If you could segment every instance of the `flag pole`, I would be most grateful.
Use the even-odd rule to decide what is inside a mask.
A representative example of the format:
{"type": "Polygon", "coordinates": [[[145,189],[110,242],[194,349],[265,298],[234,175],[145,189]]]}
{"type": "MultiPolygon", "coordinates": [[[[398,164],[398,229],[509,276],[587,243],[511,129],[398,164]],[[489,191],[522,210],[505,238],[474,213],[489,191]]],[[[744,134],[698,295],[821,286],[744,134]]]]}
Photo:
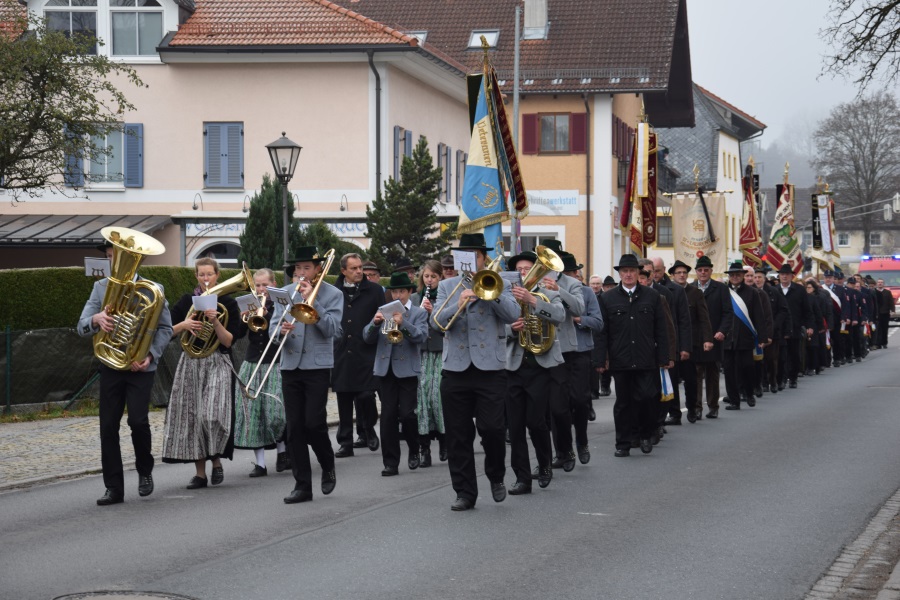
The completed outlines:
{"type": "MultiPolygon", "coordinates": [[[[517,4],[515,8],[514,49],[513,101],[513,141],[517,149],[519,148],[518,143],[519,139],[518,135],[519,127],[519,89],[520,81],[519,77],[520,63],[520,31],[521,5],[517,4]]],[[[513,217],[511,221],[511,239],[510,250],[515,254],[521,254],[521,246],[519,226],[519,218],[513,217]]]]}

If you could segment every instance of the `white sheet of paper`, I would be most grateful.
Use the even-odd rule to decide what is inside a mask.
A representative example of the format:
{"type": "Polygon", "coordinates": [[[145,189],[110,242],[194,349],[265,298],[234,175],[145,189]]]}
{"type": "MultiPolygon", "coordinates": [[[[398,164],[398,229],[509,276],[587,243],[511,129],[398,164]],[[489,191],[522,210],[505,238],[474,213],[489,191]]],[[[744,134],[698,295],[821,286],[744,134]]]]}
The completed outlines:
{"type": "MultiPolygon", "coordinates": [[[[288,307],[294,305],[291,300],[290,293],[281,288],[267,287],[269,298],[277,305],[288,307]]],[[[297,297],[299,298],[299,293],[297,297]]]]}
{"type": "Polygon", "coordinates": [[[500,273],[501,277],[508,285],[512,286],[513,284],[518,285],[521,283],[521,278],[518,271],[504,271],[500,273]]]}
{"type": "Polygon", "coordinates": [[[398,312],[402,314],[405,312],[405,308],[403,304],[398,300],[379,307],[379,311],[387,321],[392,318],[394,313],[398,312]]]}
{"type": "Polygon", "coordinates": [[[110,274],[110,262],[107,258],[85,257],[85,275],[89,277],[108,277],[110,274]]]}
{"type": "Polygon", "coordinates": [[[217,307],[218,296],[214,294],[210,295],[202,296],[193,296],[193,308],[198,311],[202,312],[208,310],[216,309],[217,307]]]}
{"type": "Polygon", "coordinates": [[[239,307],[240,312],[252,311],[256,312],[259,308],[259,301],[258,297],[252,294],[248,294],[235,299],[239,307]]]}
{"type": "Polygon", "coordinates": [[[475,251],[456,250],[452,250],[452,254],[454,261],[454,269],[458,272],[477,272],[476,261],[476,255],[475,251]]]}

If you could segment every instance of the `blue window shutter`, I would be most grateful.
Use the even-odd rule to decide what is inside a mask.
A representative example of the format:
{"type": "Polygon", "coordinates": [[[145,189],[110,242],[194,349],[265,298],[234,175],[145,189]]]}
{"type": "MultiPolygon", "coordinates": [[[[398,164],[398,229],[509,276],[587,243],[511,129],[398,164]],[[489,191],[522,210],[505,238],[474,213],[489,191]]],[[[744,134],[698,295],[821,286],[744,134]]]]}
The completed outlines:
{"type": "Polygon", "coordinates": [[[223,168],[225,172],[224,181],[224,186],[232,188],[243,188],[244,184],[243,159],[243,123],[229,123],[224,126],[225,132],[225,154],[223,168]]]}
{"type": "Polygon", "coordinates": [[[399,180],[400,164],[400,150],[399,143],[400,145],[401,126],[394,126],[393,151],[394,164],[393,165],[393,176],[394,180],[399,180]]]}
{"type": "Polygon", "coordinates": [[[462,175],[464,168],[462,161],[462,156],[463,152],[460,150],[456,150],[456,160],[457,168],[456,177],[456,181],[455,200],[458,205],[462,194],[462,175]]]}
{"type": "Polygon", "coordinates": [[[138,188],[143,187],[143,124],[124,124],[124,158],[123,162],[124,170],[124,186],[138,188]]]}
{"type": "Polygon", "coordinates": [[[223,187],[222,158],[222,124],[218,123],[207,123],[204,127],[204,187],[223,187]]]}
{"type": "Polygon", "coordinates": [[[453,149],[448,146],[445,151],[445,169],[444,178],[446,183],[445,196],[445,202],[449,203],[451,199],[452,166],[451,159],[453,149]]]}
{"type": "MultiPolygon", "coordinates": [[[[84,187],[83,158],[71,154],[66,156],[64,176],[64,184],[68,187],[84,187]]],[[[69,140],[76,136],[71,133],[66,128],[65,135],[69,140]]]]}
{"type": "Polygon", "coordinates": [[[412,157],[413,145],[412,140],[413,142],[412,133],[410,130],[406,130],[405,135],[405,143],[404,154],[408,157],[412,157]]]}

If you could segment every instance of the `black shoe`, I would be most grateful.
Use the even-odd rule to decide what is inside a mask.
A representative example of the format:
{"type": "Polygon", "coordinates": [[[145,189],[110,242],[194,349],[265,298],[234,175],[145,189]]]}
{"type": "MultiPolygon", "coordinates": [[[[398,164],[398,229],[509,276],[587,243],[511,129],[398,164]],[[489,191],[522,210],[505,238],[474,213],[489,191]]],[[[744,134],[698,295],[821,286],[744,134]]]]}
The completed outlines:
{"type": "Polygon", "coordinates": [[[379,439],[373,430],[367,434],[367,444],[369,449],[374,452],[378,450],[380,446],[379,439]]]}
{"type": "Polygon", "coordinates": [[[521,495],[528,494],[532,493],[532,486],[530,482],[527,483],[517,480],[513,486],[508,490],[509,495],[521,495]]]}
{"type": "Polygon", "coordinates": [[[249,477],[254,478],[260,477],[267,476],[267,467],[260,467],[259,465],[255,465],[253,469],[249,475],[249,477]]]}
{"type": "Polygon", "coordinates": [[[593,406],[591,406],[589,410],[588,420],[592,422],[596,421],[596,414],[595,410],[593,406]]]}
{"type": "Polygon", "coordinates": [[[222,483],[224,479],[224,472],[223,467],[213,467],[210,482],[213,485],[218,485],[222,483]]]}
{"type": "Polygon", "coordinates": [[[448,458],[446,448],[441,448],[439,451],[439,458],[440,462],[446,462],[448,458]]]}
{"type": "Polygon", "coordinates": [[[799,378],[805,377],[805,372],[803,371],[799,371],[797,375],[798,379],[799,378]]]}
{"type": "Polygon", "coordinates": [[[553,459],[553,460],[551,464],[552,468],[558,469],[562,469],[563,468],[564,460],[562,457],[558,456],[553,459]]]}
{"type": "Polygon", "coordinates": [[[813,376],[813,370],[811,369],[807,369],[804,376],[811,377],[813,376]]]}
{"type": "Polygon", "coordinates": [[[381,471],[381,475],[384,477],[394,476],[398,475],[398,467],[394,466],[385,466],[383,470],[381,471]]]}
{"type": "Polygon", "coordinates": [[[702,420],[703,418],[702,406],[696,410],[695,415],[698,421],[702,420]]]}
{"type": "Polygon", "coordinates": [[[365,439],[360,436],[358,436],[354,442],[352,444],[352,448],[355,449],[359,449],[367,447],[367,443],[366,439],[365,439]]]}
{"type": "Polygon", "coordinates": [[[651,435],[650,441],[651,445],[658,445],[660,441],[660,436],[656,433],[651,435]]]}
{"type": "Polygon", "coordinates": [[[124,501],[124,495],[121,493],[115,493],[108,489],[106,489],[105,494],[99,499],[96,502],[98,506],[106,506],[125,502],[124,501]]]}
{"type": "Polygon", "coordinates": [[[291,468],[290,460],[286,452],[280,452],[277,454],[276,465],[276,472],[280,472],[279,473],[291,468]]]}
{"type": "Polygon", "coordinates": [[[841,366],[842,362],[843,361],[834,361],[831,366],[835,368],[839,368],[841,366]]]}
{"type": "Polygon", "coordinates": [[[326,495],[332,493],[335,488],[336,484],[336,473],[334,469],[328,471],[323,471],[321,481],[321,489],[323,494],[326,495]]]}
{"type": "Polygon", "coordinates": [[[283,499],[285,504],[290,504],[306,502],[313,500],[313,495],[311,491],[300,490],[295,488],[288,496],[283,499]]]}
{"type": "Polygon", "coordinates": [[[419,467],[421,463],[420,458],[418,453],[411,453],[408,458],[408,466],[410,470],[415,470],[419,467]]]}
{"type": "Polygon", "coordinates": [[[794,389],[798,388],[797,387],[797,383],[796,380],[792,380],[789,384],[789,388],[794,389]]]}
{"type": "Polygon", "coordinates": [[[697,415],[695,411],[691,409],[687,411],[687,419],[689,423],[695,423],[697,420],[697,415]]]}
{"type": "Polygon", "coordinates": [[[784,383],[783,381],[778,383],[777,388],[778,391],[783,391],[785,388],[785,381],[784,383]]]}
{"type": "Polygon", "coordinates": [[[756,398],[761,398],[763,394],[763,389],[761,385],[757,385],[754,390],[754,394],[756,398]]]}
{"type": "Polygon", "coordinates": [[[538,482],[540,488],[545,488],[549,485],[552,480],[553,472],[551,467],[547,466],[548,467],[540,467],[538,470],[538,482]]]}
{"type": "Polygon", "coordinates": [[[352,446],[341,446],[337,452],[335,452],[335,458],[341,458],[354,456],[354,451],[352,446]]]}
{"type": "Polygon", "coordinates": [[[642,453],[647,454],[652,453],[653,445],[651,439],[642,439],[640,442],[640,446],[642,453]]]}
{"type": "Polygon", "coordinates": [[[705,416],[709,419],[716,419],[718,416],[718,407],[710,409],[709,410],[705,416]]]}
{"type": "Polygon", "coordinates": [[[756,400],[754,396],[751,396],[747,398],[747,403],[749,407],[755,407],[756,405],[756,400]]]}
{"type": "Polygon", "coordinates": [[[678,417],[670,416],[670,417],[666,419],[665,424],[666,425],[678,426],[682,425],[682,421],[680,417],[678,417]]]}
{"type": "Polygon", "coordinates": [[[457,497],[451,505],[451,511],[466,511],[471,509],[475,506],[474,502],[468,499],[461,497],[457,497]]]}
{"type": "Polygon", "coordinates": [[[186,487],[186,489],[193,489],[206,488],[208,484],[208,480],[206,478],[202,478],[198,476],[194,476],[186,487]]]}
{"type": "Polygon", "coordinates": [[[531,476],[532,474],[532,479],[536,479],[539,477],[540,473],[540,468],[539,466],[535,466],[532,471],[531,476]]]}
{"type": "Polygon", "coordinates": [[[154,490],[154,484],[152,474],[147,474],[149,475],[139,477],[139,483],[138,490],[139,496],[144,497],[149,496],[154,490]]]}
{"type": "Polygon", "coordinates": [[[779,390],[779,387],[775,384],[773,384],[769,387],[769,391],[773,394],[777,394],[779,390]]]}
{"type": "Polygon", "coordinates": [[[639,448],[640,446],[640,441],[636,439],[633,439],[631,442],[631,448],[639,448]]]}
{"type": "Polygon", "coordinates": [[[591,456],[588,445],[582,446],[577,446],[578,453],[578,457],[581,464],[588,464],[590,460],[591,456]]]}
{"type": "Polygon", "coordinates": [[[600,397],[599,392],[594,391],[596,392],[592,392],[591,397],[592,400],[600,399],[598,398],[600,397]]]}
{"type": "Polygon", "coordinates": [[[740,410],[740,404],[738,403],[729,403],[725,408],[725,410],[740,410]]]}
{"type": "Polygon", "coordinates": [[[421,453],[421,461],[419,466],[422,468],[427,468],[432,466],[432,460],[430,448],[424,448],[421,453]]]}
{"type": "Polygon", "coordinates": [[[491,490],[492,496],[494,501],[498,503],[504,501],[507,495],[507,491],[503,482],[496,483],[491,483],[491,490]]]}
{"type": "Polygon", "coordinates": [[[858,357],[856,359],[857,364],[858,363],[862,362],[862,358],[858,357]]]}
{"type": "Polygon", "coordinates": [[[615,457],[626,457],[630,456],[630,450],[628,449],[617,449],[614,454],[615,457]]]}
{"type": "Polygon", "coordinates": [[[611,392],[610,388],[606,387],[602,387],[600,391],[599,396],[603,397],[610,396],[611,392]]]}
{"type": "Polygon", "coordinates": [[[565,472],[571,472],[575,467],[576,461],[576,455],[574,451],[570,450],[565,458],[563,462],[562,467],[565,472]]]}

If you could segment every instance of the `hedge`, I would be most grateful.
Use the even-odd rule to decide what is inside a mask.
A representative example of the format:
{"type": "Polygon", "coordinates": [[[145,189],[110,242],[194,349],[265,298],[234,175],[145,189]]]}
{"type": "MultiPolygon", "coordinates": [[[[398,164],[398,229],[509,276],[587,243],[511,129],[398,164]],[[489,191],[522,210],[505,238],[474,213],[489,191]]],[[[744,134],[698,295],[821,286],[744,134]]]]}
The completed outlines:
{"type": "MultiPolygon", "coordinates": [[[[74,328],[91,293],[95,279],[85,276],[83,267],[0,270],[0,327],[10,326],[12,330],[27,330],[53,328],[74,328]]],[[[172,304],[184,294],[192,291],[197,284],[192,267],[144,266],[137,270],[142,277],[163,285],[167,300],[172,304]]],[[[222,269],[219,280],[224,281],[238,273],[239,269],[222,269]]],[[[275,273],[279,285],[283,284],[284,273],[275,273]]],[[[328,276],[325,281],[334,283],[336,276],[328,276]]],[[[382,279],[384,285],[390,280],[382,279]]]]}

